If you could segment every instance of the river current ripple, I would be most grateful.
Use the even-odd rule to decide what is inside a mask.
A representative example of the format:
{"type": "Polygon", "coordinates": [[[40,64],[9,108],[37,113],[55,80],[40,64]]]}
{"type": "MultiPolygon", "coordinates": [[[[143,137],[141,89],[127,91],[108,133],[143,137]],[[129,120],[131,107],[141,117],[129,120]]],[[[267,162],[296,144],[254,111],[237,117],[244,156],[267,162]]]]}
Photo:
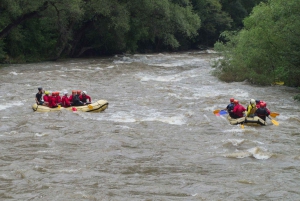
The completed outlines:
{"type": "Polygon", "coordinates": [[[170,54],[165,53],[157,54],[117,55],[113,57],[92,59],[79,59],[8,66],[0,68],[0,200],[75,200],[259,200],[299,200],[300,170],[300,104],[292,99],[298,90],[283,86],[256,87],[245,82],[223,83],[211,74],[211,64],[214,54],[209,52],[186,52],[170,54]],[[84,113],[67,111],[44,113],[34,112],[31,108],[39,85],[47,90],[56,91],[86,90],[94,101],[104,99],[109,102],[109,107],[103,113],[84,113]],[[262,99],[267,102],[269,110],[280,113],[276,120],[281,125],[275,126],[268,119],[268,125],[255,127],[247,126],[243,129],[239,126],[231,126],[223,116],[218,117],[213,114],[212,110],[225,108],[231,97],[237,98],[245,107],[251,98],[262,99]]]}

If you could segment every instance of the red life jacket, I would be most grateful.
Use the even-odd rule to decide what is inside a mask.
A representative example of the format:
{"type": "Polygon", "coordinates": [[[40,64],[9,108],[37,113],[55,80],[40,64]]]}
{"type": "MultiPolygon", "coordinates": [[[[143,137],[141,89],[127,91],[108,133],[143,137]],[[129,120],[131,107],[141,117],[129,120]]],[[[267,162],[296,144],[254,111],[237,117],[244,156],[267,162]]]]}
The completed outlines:
{"type": "Polygon", "coordinates": [[[79,100],[85,103],[88,102],[91,102],[91,100],[90,96],[86,95],[85,96],[81,95],[80,96],[79,98],[81,99],[79,100]],[[87,101],[88,100],[90,101],[87,101]]]}
{"type": "Polygon", "coordinates": [[[240,117],[243,117],[243,112],[247,110],[242,106],[243,105],[238,104],[236,105],[235,106],[233,110],[233,112],[236,116],[240,117]]]}
{"type": "Polygon", "coordinates": [[[62,99],[62,106],[65,107],[69,107],[71,105],[68,97],[67,96],[63,96],[62,99]]]}
{"type": "Polygon", "coordinates": [[[48,95],[45,95],[43,96],[44,102],[49,102],[49,96],[48,95]]]}
{"type": "Polygon", "coordinates": [[[61,97],[59,96],[60,95],[56,96],[56,103],[61,103],[62,101],[61,97]]]}
{"type": "Polygon", "coordinates": [[[49,107],[52,108],[56,106],[57,106],[56,101],[56,97],[50,96],[49,97],[49,107]]]}

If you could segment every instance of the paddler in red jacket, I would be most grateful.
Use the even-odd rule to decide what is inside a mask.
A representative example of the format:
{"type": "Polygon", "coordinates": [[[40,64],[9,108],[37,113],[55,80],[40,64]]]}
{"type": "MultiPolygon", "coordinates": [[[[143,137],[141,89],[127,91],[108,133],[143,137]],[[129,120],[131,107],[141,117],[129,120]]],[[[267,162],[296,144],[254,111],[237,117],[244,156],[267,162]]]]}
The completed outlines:
{"type": "Polygon", "coordinates": [[[91,97],[87,95],[87,93],[88,92],[84,91],[83,90],[82,95],[79,96],[80,100],[81,101],[85,104],[91,104],[91,97]]]}
{"type": "Polygon", "coordinates": [[[49,107],[52,108],[58,107],[56,101],[55,91],[54,93],[53,91],[51,96],[49,96],[49,107]]]}
{"type": "Polygon", "coordinates": [[[72,106],[73,103],[73,95],[74,97],[77,93],[77,91],[76,90],[72,90],[72,93],[69,98],[69,101],[72,106]]]}
{"type": "Polygon", "coordinates": [[[233,111],[234,118],[240,118],[244,116],[244,112],[247,110],[241,105],[240,105],[238,100],[234,100],[234,106],[235,104],[233,111]]]}
{"type": "Polygon", "coordinates": [[[71,104],[68,97],[68,91],[67,93],[65,90],[64,95],[62,98],[62,106],[65,107],[70,107],[71,105],[71,104]]]}
{"type": "Polygon", "coordinates": [[[45,95],[43,97],[44,103],[47,107],[49,104],[49,91],[45,91],[45,95]]]}
{"type": "Polygon", "coordinates": [[[60,98],[59,92],[55,92],[55,97],[56,95],[55,99],[56,97],[56,103],[60,105],[61,105],[62,101],[61,96],[60,98]]]}

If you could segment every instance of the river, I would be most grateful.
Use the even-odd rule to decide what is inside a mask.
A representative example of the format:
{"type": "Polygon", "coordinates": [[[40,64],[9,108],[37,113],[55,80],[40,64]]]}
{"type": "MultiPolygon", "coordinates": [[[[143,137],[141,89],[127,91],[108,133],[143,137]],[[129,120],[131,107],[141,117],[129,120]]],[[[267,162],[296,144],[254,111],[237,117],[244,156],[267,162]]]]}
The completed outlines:
{"type": "Polygon", "coordinates": [[[300,195],[300,116],[300,103],[293,100],[298,90],[284,86],[272,86],[264,87],[252,86],[244,82],[225,83],[212,76],[211,62],[216,56],[212,52],[197,52],[121,55],[105,58],[73,59],[52,62],[12,65],[0,68],[0,119],[0,200],[55,200],[59,201],[73,200],[208,200],[300,200],[300,195]],[[102,113],[84,113],[67,111],[43,113],[33,112],[31,107],[39,86],[52,91],[86,90],[94,101],[104,99],[109,102],[108,108],[102,113]],[[213,110],[226,108],[230,97],[238,99],[242,105],[246,106],[251,98],[264,100],[271,111],[281,113],[276,118],[280,125],[275,127],[269,119],[267,126],[247,126],[243,129],[237,125],[230,125],[224,116],[214,116],[213,110]]]}

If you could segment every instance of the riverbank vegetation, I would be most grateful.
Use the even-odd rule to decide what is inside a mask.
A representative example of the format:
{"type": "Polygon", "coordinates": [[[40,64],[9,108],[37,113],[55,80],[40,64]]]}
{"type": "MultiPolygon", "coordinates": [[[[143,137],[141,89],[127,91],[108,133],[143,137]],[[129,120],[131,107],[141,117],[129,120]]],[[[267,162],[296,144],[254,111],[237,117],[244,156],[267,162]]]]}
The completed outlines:
{"type": "Polygon", "coordinates": [[[247,80],[252,84],[267,85],[281,80],[287,85],[300,87],[300,14],[300,1],[296,0],[160,0],[23,0],[1,0],[0,7],[0,63],[19,63],[82,57],[109,55],[122,53],[176,51],[204,48],[215,46],[222,57],[215,66],[217,76],[224,81],[242,81],[247,80]]]}
{"type": "MultiPolygon", "coordinates": [[[[222,57],[215,65],[216,69],[215,74],[221,79],[225,81],[240,81],[247,80],[251,83],[261,85],[269,85],[281,81],[289,86],[300,87],[300,0],[270,0],[267,2],[263,2],[254,8],[251,15],[244,19],[244,28],[237,32],[233,32],[227,31],[222,33],[221,36],[226,42],[219,41],[215,45],[215,49],[221,53],[222,57]]],[[[300,100],[300,95],[294,97],[300,100]]]]}
{"type": "Polygon", "coordinates": [[[0,63],[8,63],[29,62],[49,60],[55,60],[62,58],[108,55],[120,53],[175,51],[212,47],[223,31],[240,29],[243,25],[242,21],[261,0],[144,0],[30,0],[1,0],[0,7],[0,63]]]}

